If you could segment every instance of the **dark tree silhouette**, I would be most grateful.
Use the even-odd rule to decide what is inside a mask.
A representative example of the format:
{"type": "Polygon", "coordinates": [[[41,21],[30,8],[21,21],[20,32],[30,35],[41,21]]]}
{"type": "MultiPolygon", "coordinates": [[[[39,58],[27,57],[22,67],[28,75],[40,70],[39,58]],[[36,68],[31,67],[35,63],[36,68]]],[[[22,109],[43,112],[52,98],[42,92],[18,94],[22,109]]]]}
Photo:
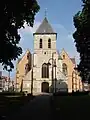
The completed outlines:
{"type": "Polygon", "coordinates": [[[73,36],[75,40],[77,50],[80,54],[80,62],[77,68],[80,73],[80,77],[81,76],[83,81],[87,81],[90,82],[89,75],[90,77],[90,0],[83,0],[82,3],[83,1],[83,6],[82,10],[77,13],[74,17],[73,19],[74,21],[74,25],[76,29],[76,30],[73,35],[73,36]]]}
{"type": "Polygon", "coordinates": [[[18,31],[21,27],[25,27],[24,26],[25,21],[29,26],[33,27],[34,19],[36,14],[39,10],[40,8],[36,0],[3,0],[1,4],[0,5],[0,64],[1,62],[3,66],[4,64],[4,67],[6,70],[8,65],[10,68],[10,69],[14,68],[14,66],[12,62],[12,60],[16,60],[22,53],[22,48],[19,46],[20,36],[18,32],[18,31]]]}

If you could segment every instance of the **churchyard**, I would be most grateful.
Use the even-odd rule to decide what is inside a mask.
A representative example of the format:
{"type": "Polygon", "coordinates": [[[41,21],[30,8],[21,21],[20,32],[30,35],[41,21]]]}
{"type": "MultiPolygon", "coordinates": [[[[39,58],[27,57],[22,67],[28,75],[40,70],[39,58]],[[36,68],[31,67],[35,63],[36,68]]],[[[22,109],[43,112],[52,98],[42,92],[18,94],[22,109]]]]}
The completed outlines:
{"type": "Polygon", "coordinates": [[[13,113],[20,110],[20,109],[23,105],[29,103],[27,102],[33,99],[33,97],[31,95],[25,96],[25,94],[21,93],[17,93],[13,92],[9,93],[10,92],[6,92],[4,93],[0,93],[0,120],[5,117],[8,116],[9,116],[13,113]]]}
{"type": "MultiPolygon", "coordinates": [[[[60,119],[69,119],[74,120],[75,118],[75,120],[84,118],[86,119],[89,115],[90,101],[90,97],[88,93],[89,92],[85,92],[81,93],[77,92],[78,93],[69,94],[65,93],[55,94],[53,96],[49,96],[51,97],[50,105],[51,109],[51,112],[52,116],[58,119],[60,116],[60,119]]],[[[9,116],[14,113],[19,111],[21,107],[25,105],[29,102],[35,97],[30,95],[26,96],[24,95],[26,94],[20,93],[0,93],[0,119],[5,118],[3,117],[9,116]]]]}
{"type": "Polygon", "coordinates": [[[57,95],[53,97],[52,107],[53,111],[53,114],[55,118],[59,118],[63,120],[67,119],[72,120],[79,120],[83,119],[87,120],[85,119],[89,118],[89,113],[90,115],[89,111],[90,107],[90,97],[87,91],[86,93],[85,93],[81,95],[81,93],[79,96],[79,93],[74,95],[57,95]]]}

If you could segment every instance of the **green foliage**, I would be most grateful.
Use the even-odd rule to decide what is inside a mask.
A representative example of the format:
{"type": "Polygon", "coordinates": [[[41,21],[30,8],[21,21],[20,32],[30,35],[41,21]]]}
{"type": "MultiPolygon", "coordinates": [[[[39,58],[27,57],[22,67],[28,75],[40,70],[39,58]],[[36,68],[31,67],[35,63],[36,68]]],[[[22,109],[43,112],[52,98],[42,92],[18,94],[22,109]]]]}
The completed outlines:
{"type": "Polygon", "coordinates": [[[6,70],[8,65],[10,67],[10,71],[13,67],[14,68],[12,61],[17,59],[22,53],[22,48],[18,45],[20,40],[20,35],[19,35],[18,31],[21,27],[25,27],[24,26],[25,21],[29,26],[33,27],[34,19],[37,12],[38,12],[40,8],[36,0],[4,0],[0,5],[0,64],[1,62],[3,66],[4,64],[4,67],[6,70]]]}
{"type": "Polygon", "coordinates": [[[89,77],[90,73],[90,0],[83,0],[83,6],[82,11],[80,11],[73,17],[74,25],[76,29],[76,30],[73,35],[73,37],[75,40],[77,50],[80,54],[80,62],[77,68],[78,68],[78,72],[79,71],[83,81],[90,81],[89,77]]]}

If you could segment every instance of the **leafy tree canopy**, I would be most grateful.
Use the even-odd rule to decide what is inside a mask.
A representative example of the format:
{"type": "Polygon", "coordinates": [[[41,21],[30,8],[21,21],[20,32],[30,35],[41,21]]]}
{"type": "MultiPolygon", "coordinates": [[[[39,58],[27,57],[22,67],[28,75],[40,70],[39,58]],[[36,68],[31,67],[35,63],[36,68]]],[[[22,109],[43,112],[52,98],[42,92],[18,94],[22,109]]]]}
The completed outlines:
{"type": "Polygon", "coordinates": [[[73,17],[74,25],[76,29],[76,30],[73,35],[74,40],[75,38],[75,43],[77,50],[80,54],[80,62],[77,68],[80,73],[81,76],[83,81],[87,81],[90,82],[89,75],[90,77],[90,0],[83,0],[82,3],[83,1],[83,6],[82,11],[80,11],[73,17]]]}
{"type": "Polygon", "coordinates": [[[14,66],[12,62],[12,61],[17,59],[22,53],[22,48],[19,46],[20,36],[18,32],[18,31],[21,27],[25,27],[24,26],[25,21],[29,26],[33,27],[34,19],[36,14],[39,10],[40,8],[36,0],[3,0],[0,5],[0,64],[1,62],[3,66],[4,64],[4,67],[6,70],[8,65],[10,67],[10,71],[13,67],[14,69],[14,66]]]}

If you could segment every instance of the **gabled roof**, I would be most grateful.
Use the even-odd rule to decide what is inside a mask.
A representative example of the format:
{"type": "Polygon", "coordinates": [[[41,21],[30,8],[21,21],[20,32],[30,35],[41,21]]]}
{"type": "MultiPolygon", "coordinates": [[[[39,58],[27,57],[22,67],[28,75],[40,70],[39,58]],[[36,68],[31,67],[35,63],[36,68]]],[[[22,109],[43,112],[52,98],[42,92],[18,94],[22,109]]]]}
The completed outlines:
{"type": "Polygon", "coordinates": [[[46,17],[45,17],[43,21],[42,22],[39,27],[34,34],[54,34],[52,33],[56,34],[51,26],[48,21],[46,17]]]}
{"type": "Polygon", "coordinates": [[[70,58],[68,54],[65,50],[64,48],[63,48],[60,54],[60,56],[62,52],[66,53],[68,57],[71,61],[72,63],[76,65],[76,63],[75,58],[70,58]]]}
{"type": "Polygon", "coordinates": [[[18,63],[17,61],[18,65],[20,62],[26,54],[28,52],[30,52],[29,49],[27,49],[23,56],[20,58],[18,58],[18,63]]]}

